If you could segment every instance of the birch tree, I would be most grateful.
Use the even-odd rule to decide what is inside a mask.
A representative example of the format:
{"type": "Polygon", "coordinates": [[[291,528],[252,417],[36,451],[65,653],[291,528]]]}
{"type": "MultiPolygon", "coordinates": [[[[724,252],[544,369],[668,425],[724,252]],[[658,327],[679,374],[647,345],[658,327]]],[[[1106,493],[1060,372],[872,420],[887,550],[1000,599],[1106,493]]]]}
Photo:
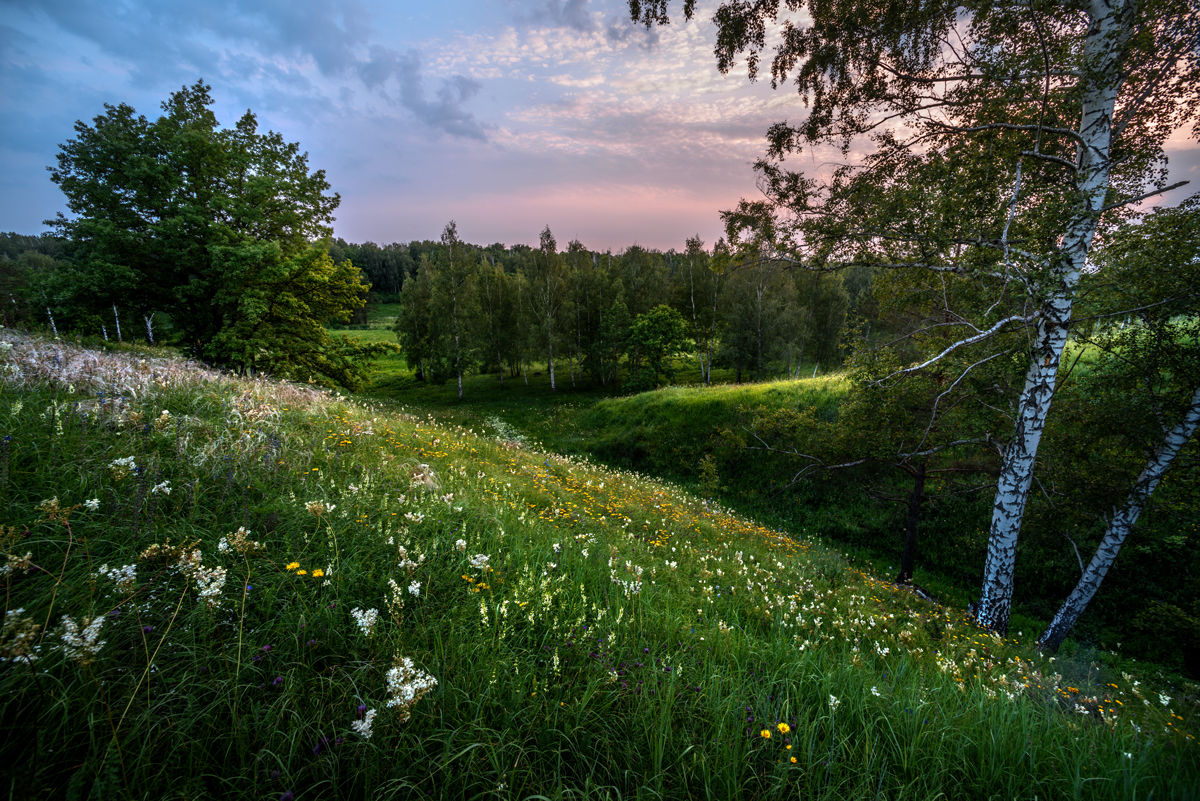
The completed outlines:
{"type": "Polygon", "coordinates": [[[473,321],[477,319],[478,306],[476,270],[467,245],[458,237],[456,223],[452,220],[445,227],[440,240],[446,252],[445,258],[433,275],[432,309],[445,327],[447,361],[451,363],[457,380],[458,398],[463,398],[463,378],[465,370],[474,356],[475,342],[473,321]]]}
{"type": "Polygon", "coordinates": [[[1070,433],[1080,450],[1105,452],[1104,474],[1124,478],[1117,454],[1143,457],[1135,478],[1121,489],[1110,481],[1099,491],[1119,500],[1105,511],[1106,524],[1098,548],[1037,643],[1045,650],[1056,651],[1090,604],[1159,485],[1200,429],[1200,225],[1199,194],[1179,208],[1156,212],[1141,225],[1127,227],[1112,237],[1111,244],[1102,251],[1098,269],[1091,279],[1085,308],[1096,310],[1094,331],[1084,339],[1104,357],[1077,392],[1090,419],[1074,424],[1070,433]]]}
{"type": "MultiPolygon", "coordinates": [[[[743,202],[724,215],[731,245],[746,245],[810,269],[834,269],[874,261],[881,268],[919,269],[971,277],[990,300],[968,315],[947,306],[945,326],[961,333],[955,343],[903,371],[922,370],[945,356],[1017,328],[1026,332],[1024,387],[1016,398],[995,495],[977,617],[982,626],[1006,633],[1012,601],[1017,542],[1080,281],[1094,239],[1107,218],[1124,214],[1135,203],[1167,190],[1163,142],[1187,124],[1195,137],[1200,99],[1200,9],[1194,0],[1050,0],[890,3],[883,0],[829,4],[792,0],[728,1],[714,15],[717,67],[727,73],[744,55],[749,78],[756,79],[770,31],[774,48],[768,59],[773,88],[791,81],[809,110],[799,123],[778,122],[768,130],[766,155],[756,163],[763,199],[743,202]],[[784,162],[804,148],[832,147],[864,153],[861,160],[815,177],[792,169],[784,162]]],[[[630,0],[631,15],[648,26],[668,23],[668,0],[630,0]]],[[[685,0],[684,16],[691,17],[695,3],[685,0]]]]}
{"type": "Polygon", "coordinates": [[[567,299],[563,262],[558,252],[555,239],[548,225],[541,231],[539,249],[534,253],[532,273],[529,277],[529,298],[531,311],[539,326],[546,349],[551,390],[556,391],[554,352],[555,341],[559,334],[563,304],[567,299]]]}

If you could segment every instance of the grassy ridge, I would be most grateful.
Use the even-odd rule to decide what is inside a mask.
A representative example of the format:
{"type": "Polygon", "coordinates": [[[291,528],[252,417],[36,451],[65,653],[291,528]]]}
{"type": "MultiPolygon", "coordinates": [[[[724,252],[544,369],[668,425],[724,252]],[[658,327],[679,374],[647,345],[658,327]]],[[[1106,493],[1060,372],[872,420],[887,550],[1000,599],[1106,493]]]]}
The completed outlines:
{"type": "Polygon", "coordinates": [[[549,797],[989,798],[1189,798],[1200,792],[1194,687],[1167,687],[1152,676],[1110,675],[1100,665],[1043,660],[1019,643],[987,637],[950,610],[924,603],[849,566],[838,551],[773,531],[666,483],[521,446],[520,441],[299,387],[238,380],[146,354],[106,354],[0,333],[6,345],[0,394],[0,502],[7,602],[0,671],[4,784],[20,797],[549,797]]]}

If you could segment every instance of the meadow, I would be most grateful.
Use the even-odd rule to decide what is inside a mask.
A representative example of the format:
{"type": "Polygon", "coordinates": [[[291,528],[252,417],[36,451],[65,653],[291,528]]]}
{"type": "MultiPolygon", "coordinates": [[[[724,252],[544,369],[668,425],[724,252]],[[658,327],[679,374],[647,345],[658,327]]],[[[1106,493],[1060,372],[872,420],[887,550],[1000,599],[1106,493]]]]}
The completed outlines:
{"type": "Polygon", "coordinates": [[[1111,660],[1044,657],[1028,646],[1034,631],[1002,639],[980,631],[957,610],[927,602],[856,566],[819,534],[770,527],[669,482],[543,449],[511,420],[475,411],[457,421],[389,402],[221,374],[150,349],[73,344],[0,329],[0,543],[6,602],[0,649],[4,783],[11,798],[979,798],[1182,799],[1200,796],[1197,687],[1153,670],[1115,669],[1111,660]]]}

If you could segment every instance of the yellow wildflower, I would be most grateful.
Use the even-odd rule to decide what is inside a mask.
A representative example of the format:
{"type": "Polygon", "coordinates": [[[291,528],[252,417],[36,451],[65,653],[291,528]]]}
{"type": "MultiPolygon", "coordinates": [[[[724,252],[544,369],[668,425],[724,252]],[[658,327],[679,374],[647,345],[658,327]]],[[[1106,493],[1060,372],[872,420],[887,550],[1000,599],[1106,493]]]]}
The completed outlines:
{"type": "Polygon", "coordinates": [[[291,562],[285,566],[285,570],[293,570],[299,567],[299,562],[291,562]]]}
{"type": "Polygon", "coordinates": [[[295,575],[304,576],[302,575],[307,575],[307,571],[305,570],[298,570],[295,575]]]}
{"type": "Polygon", "coordinates": [[[319,568],[314,570],[312,574],[314,578],[319,578],[325,575],[324,571],[319,568]]]}
{"type": "Polygon", "coordinates": [[[763,729],[760,733],[761,737],[765,739],[770,739],[772,735],[770,729],[763,729]]]}
{"type": "Polygon", "coordinates": [[[777,726],[778,731],[783,734],[786,734],[790,732],[790,726],[784,722],[780,722],[777,726]]]}
{"type": "Polygon", "coordinates": [[[793,757],[790,758],[790,762],[793,763],[793,764],[797,762],[797,758],[793,756],[793,757]]]}

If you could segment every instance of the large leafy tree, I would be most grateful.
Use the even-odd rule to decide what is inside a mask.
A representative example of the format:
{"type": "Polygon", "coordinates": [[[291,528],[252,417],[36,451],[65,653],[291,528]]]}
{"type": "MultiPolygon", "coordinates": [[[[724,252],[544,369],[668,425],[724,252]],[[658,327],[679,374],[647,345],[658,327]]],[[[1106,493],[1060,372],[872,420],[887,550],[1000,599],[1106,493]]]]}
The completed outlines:
{"type": "MultiPolygon", "coordinates": [[[[944,326],[960,333],[953,344],[903,371],[923,369],[949,353],[967,352],[1016,327],[1026,333],[1024,386],[1016,399],[995,496],[978,616],[981,623],[999,632],[1007,631],[1019,534],[1078,290],[1092,244],[1106,217],[1121,216],[1133,203],[1166,189],[1163,144],[1171,133],[1195,121],[1200,103],[1200,10],[1195,0],[1023,0],[1019,2],[922,0],[900,4],[879,0],[828,3],[803,0],[727,0],[715,12],[717,67],[728,72],[744,54],[751,79],[757,76],[771,25],[779,35],[769,62],[773,87],[793,80],[809,111],[799,124],[778,123],[769,130],[767,154],[757,165],[766,199],[742,203],[726,216],[730,240],[816,270],[865,264],[966,276],[986,290],[991,302],[945,309],[944,326]],[[804,147],[858,148],[862,158],[819,179],[791,169],[784,160],[804,147]]],[[[630,0],[631,16],[647,25],[668,23],[668,0],[630,0]]],[[[684,0],[685,17],[694,13],[694,0],[684,0]]]]}
{"type": "Polygon", "coordinates": [[[328,336],[323,325],[362,305],[366,289],[358,269],[347,260],[335,265],[327,253],[334,211],[339,203],[321,170],[310,172],[306,154],[274,132],[260,133],[255,116],[247,111],[232,128],[221,128],[211,109],[210,87],[200,81],[170,95],[158,120],[149,120],[127,105],[109,106],[89,124],[77,122],[74,137],[62,145],[50,177],[64,191],[71,214],[47,222],[71,242],[74,266],[68,282],[74,304],[105,309],[113,304],[148,320],[165,313],[180,343],[204,360],[238,369],[265,369],[287,377],[355,387],[364,381],[366,350],[328,336]]]}

